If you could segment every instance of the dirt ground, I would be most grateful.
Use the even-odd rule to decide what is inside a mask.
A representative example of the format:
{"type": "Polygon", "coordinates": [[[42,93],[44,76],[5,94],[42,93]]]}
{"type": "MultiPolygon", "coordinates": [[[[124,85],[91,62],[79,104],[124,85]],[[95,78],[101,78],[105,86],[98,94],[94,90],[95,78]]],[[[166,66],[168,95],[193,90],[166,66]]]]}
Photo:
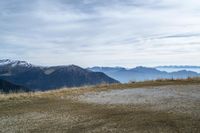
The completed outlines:
{"type": "Polygon", "coordinates": [[[166,111],[166,110],[175,112],[186,113],[191,114],[192,116],[196,116],[199,115],[200,110],[199,109],[195,107],[200,107],[200,85],[167,85],[165,86],[153,87],[125,89],[121,90],[122,89],[116,90],[118,89],[107,91],[97,92],[93,92],[85,93],[85,94],[78,97],[79,101],[84,101],[89,103],[102,104],[115,104],[113,105],[119,104],[124,105],[122,104],[133,106],[145,106],[150,108],[153,110],[162,111],[160,110],[166,111]]]}
{"type": "Polygon", "coordinates": [[[65,93],[62,95],[56,95],[48,96],[51,94],[32,97],[10,98],[6,100],[0,100],[0,132],[3,133],[39,132],[43,133],[45,132],[56,133],[54,132],[63,133],[106,133],[161,133],[159,132],[168,133],[200,133],[200,84],[189,84],[187,85],[170,85],[138,87],[134,88],[107,90],[109,91],[88,92],[76,95],[65,93]]]}

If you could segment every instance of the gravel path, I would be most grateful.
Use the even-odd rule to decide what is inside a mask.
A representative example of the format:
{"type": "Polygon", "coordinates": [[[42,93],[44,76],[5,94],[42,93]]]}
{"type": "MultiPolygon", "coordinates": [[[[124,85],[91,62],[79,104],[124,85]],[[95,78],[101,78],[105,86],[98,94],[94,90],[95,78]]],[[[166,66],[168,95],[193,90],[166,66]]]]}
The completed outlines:
{"type": "Polygon", "coordinates": [[[151,108],[155,110],[166,110],[180,112],[185,113],[189,113],[195,115],[199,115],[200,113],[200,85],[176,85],[174,86],[163,86],[159,87],[139,88],[128,89],[120,90],[116,90],[99,92],[91,93],[87,93],[79,97],[79,101],[84,101],[89,103],[102,104],[124,104],[137,105],[141,106],[144,105],[151,108]]]}

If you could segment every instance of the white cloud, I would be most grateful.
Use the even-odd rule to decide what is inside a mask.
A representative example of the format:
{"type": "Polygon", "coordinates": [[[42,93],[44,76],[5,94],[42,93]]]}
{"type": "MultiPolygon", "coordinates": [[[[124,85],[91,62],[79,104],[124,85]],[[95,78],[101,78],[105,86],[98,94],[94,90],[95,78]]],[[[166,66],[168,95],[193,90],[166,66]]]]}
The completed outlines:
{"type": "Polygon", "coordinates": [[[180,64],[185,64],[200,65],[200,59],[196,58],[199,54],[200,46],[200,15],[199,11],[200,3],[198,0],[185,0],[181,1],[177,0],[112,0],[108,1],[104,0],[86,0],[82,1],[78,0],[70,1],[72,0],[38,0],[34,1],[26,0],[11,0],[13,1],[2,0],[0,3],[0,53],[0,58],[24,59],[37,64],[57,65],[60,64],[75,64],[83,66],[103,65],[110,66],[122,65],[123,66],[149,65],[180,64]]]}

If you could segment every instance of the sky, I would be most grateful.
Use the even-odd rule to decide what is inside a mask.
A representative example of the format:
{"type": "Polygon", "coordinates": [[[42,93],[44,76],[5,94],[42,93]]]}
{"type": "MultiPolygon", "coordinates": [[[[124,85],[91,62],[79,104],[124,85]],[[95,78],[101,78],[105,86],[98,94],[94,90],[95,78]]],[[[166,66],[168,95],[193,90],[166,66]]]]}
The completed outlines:
{"type": "Polygon", "coordinates": [[[126,67],[141,66],[178,65],[200,65],[200,0],[0,0],[0,59],[24,60],[39,65],[64,65],[75,64],[83,67],[100,66],[122,66],[126,67]]]}

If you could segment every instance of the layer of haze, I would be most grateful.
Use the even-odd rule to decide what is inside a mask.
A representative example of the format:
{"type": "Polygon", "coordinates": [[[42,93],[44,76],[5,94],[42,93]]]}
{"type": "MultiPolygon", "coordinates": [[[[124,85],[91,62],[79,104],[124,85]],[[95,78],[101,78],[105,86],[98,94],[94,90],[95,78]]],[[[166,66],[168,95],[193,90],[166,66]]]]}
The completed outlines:
{"type": "Polygon", "coordinates": [[[34,64],[45,65],[53,65],[74,64],[79,65],[84,67],[97,65],[104,66],[123,66],[128,67],[141,65],[148,66],[177,64],[175,65],[200,65],[200,0],[111,0],[0,0],[0,59],[5,58],[29,61],[34,64]]]}

